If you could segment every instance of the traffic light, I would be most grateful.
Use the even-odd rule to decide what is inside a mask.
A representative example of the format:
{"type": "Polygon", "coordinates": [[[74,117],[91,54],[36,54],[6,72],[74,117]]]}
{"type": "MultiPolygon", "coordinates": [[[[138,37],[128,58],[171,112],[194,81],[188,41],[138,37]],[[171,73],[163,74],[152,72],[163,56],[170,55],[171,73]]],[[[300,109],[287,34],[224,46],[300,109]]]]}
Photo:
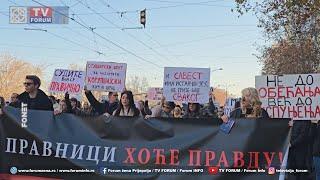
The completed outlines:
{"type": "Polygon", "coordinates": [[[141,11],[140,12],[140,22],[144,27],[145,29],[146,19],[146,9],[145,9],[141,11]]]}

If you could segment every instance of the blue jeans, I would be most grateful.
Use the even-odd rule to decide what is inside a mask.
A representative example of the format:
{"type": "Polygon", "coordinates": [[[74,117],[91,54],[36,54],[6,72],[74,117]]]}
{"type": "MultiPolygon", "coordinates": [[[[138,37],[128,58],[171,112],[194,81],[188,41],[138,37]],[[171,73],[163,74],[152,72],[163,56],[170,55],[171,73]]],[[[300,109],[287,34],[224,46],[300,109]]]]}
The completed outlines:
{"type": "Polygon", "coordinates": [[[320,156],[314,156],[313,159],[314,166],[315,168],[316,176],[316,180],[320,180],[320,156]]]}

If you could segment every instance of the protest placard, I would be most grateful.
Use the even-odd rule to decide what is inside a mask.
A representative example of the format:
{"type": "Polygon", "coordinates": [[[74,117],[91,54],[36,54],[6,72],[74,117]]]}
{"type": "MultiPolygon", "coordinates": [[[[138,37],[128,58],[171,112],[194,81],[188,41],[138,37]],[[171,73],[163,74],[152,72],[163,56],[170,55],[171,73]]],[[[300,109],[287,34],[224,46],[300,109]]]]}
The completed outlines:
{"type": "Polygon", "coordinates": [[[85,76],[85,72],[83,71],[79,71],[63,69],[56,69],[54,72],[52,80],[49,87],[49,92],[54,93],[63,93],[67,92],[70,94],[81,94],[82,91],[84,86],[85,76]]]}
{"type": "Polygon", "coordinates": [[[256,89],[258,90],[260,99],[262,102],[262,106],[268,113],[271,117],[276,118],[291,118],[295,120],[316,120],[320,118],[320,74],[296,74],[292,75],[278,75],[256,76],[255,81],[256,85],[256,89]]]}
{"type": "Polygon", "coordinates": [[[157,87],[152,87],[148,89],[147,96],[148,100],[151,100],[160,101],[163,95],[163,88],[157,87]]]}
{"type": "Polygon", "coordinates": [[[126,72],[127,66],[125,63],[103,62],[97,62],[89,61],[91,62],[87,62],[86,71],[86,81],[87,89],[90,90],[104,91],[115,92],[121,92],[124,90],[125,86],[126,72]]]}
{"type": "Polygon", "coordinates": [[[186,103],[190,102],[195,103],[202,103],[200,104],[208,103],[209,99],[210,83],[210,68],[194,68],[172,67],[164,67],[164,80],[163,87],[164,95],[167,101],[171,101],[176,102],[176,101],[186,103]]]}

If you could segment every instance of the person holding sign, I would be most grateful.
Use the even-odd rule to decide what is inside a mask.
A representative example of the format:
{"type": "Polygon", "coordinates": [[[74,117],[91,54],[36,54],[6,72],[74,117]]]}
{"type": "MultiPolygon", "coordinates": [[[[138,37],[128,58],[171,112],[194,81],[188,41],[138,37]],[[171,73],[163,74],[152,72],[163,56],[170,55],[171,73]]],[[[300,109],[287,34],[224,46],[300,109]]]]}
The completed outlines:
{"type": "Polygon", "coordinates": [[[204,117],[210,117],[217,118],[218,116],[218,112],[219,102],[218,104],[215,100],[215,97],[213,93],[213,88],[211,88],[209,94],[209,103],[204,104],[203,109],[202,107],[200,111],[203,118],[204,117]]]}
{"type": "MultiPolygon", "coordinates": [[[[255,88],[249,87],[250,88],[246,88],[241,91],[242,96],[241,101],[240,108],[238,108],[234,110],[230,113],[230,118],[243,118],[247,117],[262,118],[269,118],[269,116],[267,112],[262,108],[261,107],[261,102],[259,98],[258,92],[255,88]]],[[[222,122],[227,122],[228,120],[228,116],[225,115],[220,118],[224,121],[222,122]]]]}
{"type": "Polygon", "coordinates": [[[108,101],[106,101],[103,103],[99,102],[93,95],[91,91],[87,90],[87,89],[86,85],[84,88],[85,92],[85,94],[88,100],[92,106],[97,112],[100,115],[107,113],[107,114],[112,115],[113,113],[117,108],[119,104],[118,101],[118,94],[115,92],[109,92],[108,97],[108,101]]]}
{"type": "Polygon", "coordinates": [[[121,97],[119,106],[117,108],[113,113],[113,116],[125,116],[136,117],[140,115],[140,113],[139,109],[137,109],[134,102],[133,95],[131,91],[125,91],[121,93],[121,97]]]}

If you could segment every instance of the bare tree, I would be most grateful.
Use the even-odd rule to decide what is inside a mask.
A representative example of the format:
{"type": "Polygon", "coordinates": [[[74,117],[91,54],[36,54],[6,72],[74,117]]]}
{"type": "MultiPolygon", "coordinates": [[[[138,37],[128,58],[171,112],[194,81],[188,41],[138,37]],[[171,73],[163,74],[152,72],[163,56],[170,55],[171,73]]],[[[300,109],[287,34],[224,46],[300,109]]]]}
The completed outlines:
{"type": "Polygon", "coordinates": [[[142,77],[136,75],[128,77],[126,83],[126,87],[127,89],[132,91],[135,94],[141,93],[145,93],[148,89],[149,87],[149,83],[146,77],[142,77]]]}
{"type": "Polygon", "coordinates": [[[83,66],[76,64],[72,63],[74,64],[69,64],[69,68],[67,69],[71,70],[84,71],[85,71],[85,66],[83,66]]]}
{"type": "Polygon", "coordinates": [[[15,57],[9,54],[1,54],[0,57],[0,96],[2,96],[6,99],[8,99],[12,93],[20,93],[24,91],[24,87],[23,84],[26,75],[37,75],[41,80],[42,78],[44,66],[42,65],[36,65],[26,62],[15,57]]]}

